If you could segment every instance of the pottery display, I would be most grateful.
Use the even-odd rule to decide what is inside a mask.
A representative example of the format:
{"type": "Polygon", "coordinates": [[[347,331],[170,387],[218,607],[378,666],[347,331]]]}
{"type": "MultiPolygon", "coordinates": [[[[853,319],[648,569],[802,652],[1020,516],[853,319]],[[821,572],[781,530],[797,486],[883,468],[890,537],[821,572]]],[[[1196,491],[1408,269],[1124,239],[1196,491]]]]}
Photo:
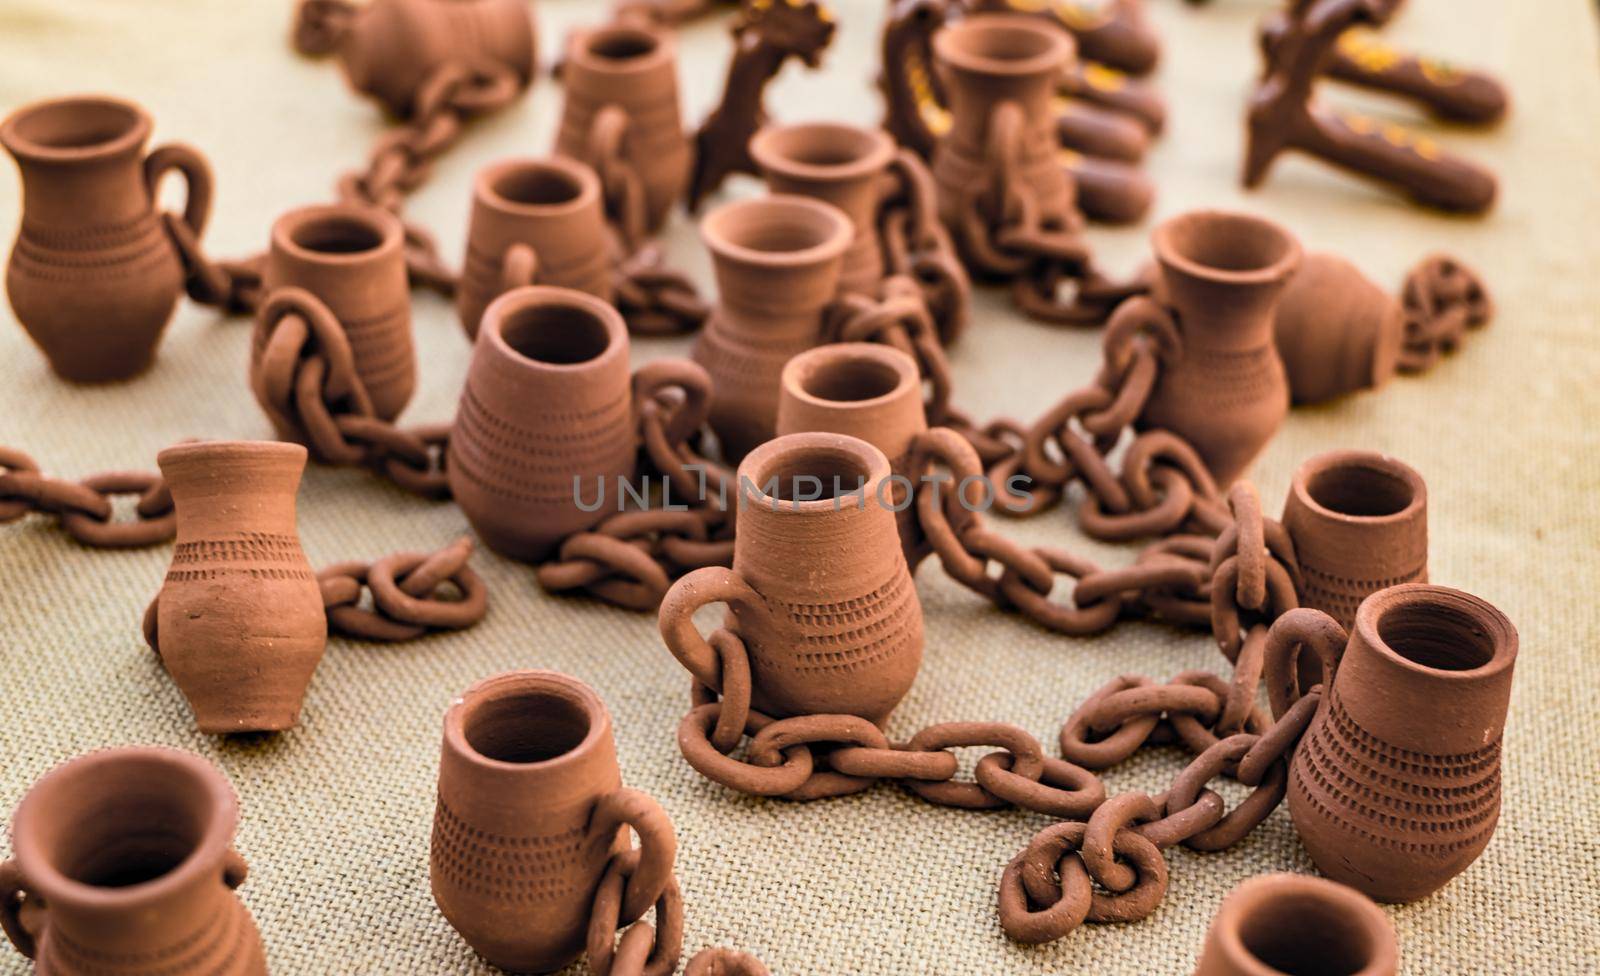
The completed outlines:
{"type": "Polygon", "coordinates": [[[239,818],[239,805],[230,783],[214,766],[192,753],[158,747],[124,747],[88,753],[54,768],[37,781],[18,805],[10,824],[15,859],[0,864],[0,923],[18,950],[33,959],[34,971],[44,976],[266,976],[263,943],[250,914],[233,890],[246,880],[247,864],[231,846],[239,818]]]}
{"type": "Polygon", "coordinates": [[[1323,402],[1358,390],[1379,388],[1396,372],[1405,330],[1404,312],[1399,302],[1343,258],[1329,253],[1309,253],[1284,290],[1277,307],[1274,328],[1276,346],[1285,368],[1294,404],[1323,402]]]}
{"type": "Polygon", "coordinates": [[[197,237],[204,229],[209,212],[213,179],[202,155],[184,144],[172,143],[146,153],[152,120],[137,104],[105,96],[76,96],[39,102],[17,109],[0,124],[0,142],[16,161],[22,178],[21,221],[7,267],[6,290],[15,316],[61,377],[79,382],[103,382],[131,377],[149,368],[162,333],[183,290],[186,274],[182,259],[155,203],[160,180],[172,169],[181,172],[188,186],[183,219],[197,237]]]}
{"type": "Polygon", "coordinates": [[[1273,974],[1337,974],[1344,976],[1396,976],[1399,952],[1393,927],[1380,907],[1354,889],[1322,878],[1277,872],[1250,878],[1227,894],[1211,924],[1194,976],[1269,976],[1273,974]]]}

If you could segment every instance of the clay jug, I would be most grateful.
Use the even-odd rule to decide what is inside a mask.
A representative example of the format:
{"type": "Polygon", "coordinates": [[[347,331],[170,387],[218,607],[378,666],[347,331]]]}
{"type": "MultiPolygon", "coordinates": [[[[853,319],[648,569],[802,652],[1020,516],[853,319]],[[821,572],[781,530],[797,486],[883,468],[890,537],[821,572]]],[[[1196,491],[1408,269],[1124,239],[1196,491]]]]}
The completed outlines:
{"type": "Polygon", "coordinates": [[[628,336],[621,315],[608,303],[580,291],[544,286],[514,288],[491,303],[483,317],[449,443],[446,468],[453,497],[480,536],[496,552],[525,561],[541,561],[566,536],[588,528],[617,510],[618,481],[633,476],[637,451],[630,385],[628,336]]]}
{"type": "Polygon", "coordinates": [[[1398,460],[1374,451],[1332,451],[1309,458],[1295,473],[1281,520],[1291,536],[1301,575],[1299,597],[1300,605],[1323,611],[1348,628],[1353,624],[1358,606],[1372,593],[1403,583],[1428,581],[1427,489],[1419,473],[1398,460]]]}
{"type": "MultiPolygon", "coordinates": [[[[262,280],[267,307],[275,290],[292,287],[304,289],[326,306],[349,341],[355,369],[365,388],[376,415],[391,421],[403,411],[415,389],[416,367],[403,230],[397,218],[385,211],[356,204],[314,205],[287,212],[274,223],[262,280]]],[[[260,358],[266,343],[265,316],[258,316],[252,344],[252,384],[257,386],[260,358]]],[[[296,440],[296,431],[278,430],[279,436],[296,440]]]]}
{"type": "Polygon", "coordinates": [[[230,784],[213,765],[190,753],[158,747],[125,747],[89,753],[56,767],[36,782],[15,810],[10,829],[16,859],[0,864],[0,923],[19,951],[32,958],[40,976],[266,976],[262,940],[248,911],[232,891],[245,881],[248,866],[230,846],[239,820],[239,805],[230,784]]]}
{"type": "Polygon", "coordinates": [[[711,253],[720,297],[708,321],[696,340],[690,356],[704,367],[714,383],[710,420],[726,458],[734,461],[774,434],[782,367],[794,355],[820,343],[824,310],[836,292],[842,257],[855,232],[847,216],[829,204],[790,194],[732,202],[708,214],[701,222],[702,236],[711,253]]]}
{"type": "Polygon", "coordinates": [[[1277,306],[1274,329],[1276,346],[1284,364],[1293,402],[1298,404],[1322,402],[1360,390],[1381,387],[1396,371],[1404,334],[1404,312],[1399,302],[1360,272],[1353,264],[1333,254],[1308,253],[1298,272],[1292,276],[1277,306]]]}
{"type": "Polygon", "coordinates": [[[763,172],[771,192],[805,196],[829,202],[847,215],[854,226],[854,237],[844,257],[838,291],[876,297],[885,270],[875,222],[887,169],[897,150],[894,141],[884,131],[830,122],[817,122],[764,128],[750,140],[750,155],[763,172]]]}
{"type": "Polygon", "coordinates": [[[200,732],[213,733],[279,731],[296,725],[303,696],[325,648],[326,618],[317,578],[302,551],[296,527],[295,496],[308,454],[303,446],[278,442],[219,441],[184,443],[163,450],[156,458],[174,501],[178,525],[172,563],[156,599],[154,648],[190,705],[200,732]]]}
{"type": "Polygon", "coordinates": [[[658,230],[674,202],[681,198],[687,186],[691,160],[689,141],[682,123],[679,102],[676,46],[671,33],[635,20],[571,34],[562,71],[566,95],[555,151],[599,166],[594,140],[607,113],[626,125],[621,146],[622,158],[638,179],[643,196],[646,230],[658,230]]]}
{"type": "MultiPolygon", "coordinates": [[[[670,821],[653,799],[622,787],[610,716],[595,691],[577,679],[551,671],[529,670],[503,673],[478,682],[454,700],[446,714],[429,860],[432,895],[442,914],[470,946],[492,964],[512,972],[552,972],[563,968],[583,951],[594,896],[611,855],[628,850],[627,826],[639,832],[641,860],[628,885],[651,899],[671,877],[676,844],[670,821]]],[[[630,921],[650,906],[649,900],[621,906],[630,921]]]]}
{"type": "MultiPolygon", "coordinates": [[[[1341,658],[1324,657],[1324,686],[1330,688],[1291,761],[1288,803],[1300,839],[1322,873],[1383,902],[1408,902],[1435,892],[1474,861],[1488,843],[1498,820],[1501,791],[1501,744],[1518,646],[1517,631],[1501,612],[1480,598],[1449,588],[1413,582],[1381,591],[1363,601],[1341,658]]],[[[1268,641],[1316,641],[1311,627],[1330,619],[1308,609],[1279,619],[1268,641]]]]}
{"type": "Polygon", "coordinates": [[[882,724],[913,684],[924,652],[922,613],[896,530],[888,458],[869,443],[847,435],[812,432],[784,435],[754,449],[738,468],[737,527],[733,568],[701,568],[677,580],[662,603],[658,623],[667,647],[701,683],[716,688],[720,671],[717,655],[694,626],[693,613],[707,603],[724,602],[729,608],[727,625],[742,638],[749,654],[753,708],[773,716],[848,713],[882,724]]]}
{"type": "Polygon", "coordinates": [[[1325,879],[1283,872],[1249,878],[1228,894],[1214,917],[1194,976],[1252,976],[1338,974],[1345,976],[1396,976],[1399,954],[1394,930],[1383,910],[1356,890],[1325,879]]]}
{"type": "Polygon", "coordinates": [[[184,266],[154,201],[161,176],[174,168],[186,177],[188,196],[183,219],[198,238],[208,218],[212,186],[210,170],[196,150],[182,144],[168,144],[146,154],[151,118],[135,104],[104,96],[79,96],[40,102],[18,109],[0,124],[0,142],[16,160],[22,179],[22,218],[7,269],[6,288],[15,316],[61,377],[85,383],[125,379],[146,370],[185,282],[184,266]]]}
{"type": "Polygon", "coordinates": [[[537,283],[584,291],[610,302],[612,295],[611,265],[599,181],[587,165],[562,157],[503,160],[481,169],[475,179],[464,262],[457,298],[457,311],[468,336],[475,338],[484,309],[494,298],[513,287],[537,283]]]}

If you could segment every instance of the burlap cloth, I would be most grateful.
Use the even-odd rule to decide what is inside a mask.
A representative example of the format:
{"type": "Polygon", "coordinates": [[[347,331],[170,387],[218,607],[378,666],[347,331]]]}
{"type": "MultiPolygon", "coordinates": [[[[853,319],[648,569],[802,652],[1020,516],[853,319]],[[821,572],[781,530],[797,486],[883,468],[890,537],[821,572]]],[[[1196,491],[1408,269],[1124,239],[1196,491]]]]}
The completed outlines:
{"type": "MultiPolygon", "coordinates": [[[[31,782],[58,761],[104,745],[156,742],[201,752],[226,770],[244,804],[238,845],[253,867],[243,891],[278,973],[459,973],[484,969],[433,906],[426,866],[442,714],[451,696],[478,678],[510,668],[558,668],[594,685],[613,711],[625,781],[658,797],[676,823],[689,948],[726,943],[758,953],[779,974],[1187,973],[1220,898],[1245,877],[1274,870],[1312,871],[1282,808],[1235,850],[1212,855],[1170,851],[1171,891],[1150,920],[1129,926],[1085,926],[1050,947],[1011,944],[996,922],[995,884],[1003,866],[1047,817],[938,809],[886,785],[852,798],[803,805],[741,797],[701,779],[679,756],[673,730],[688,706],[687,676],[660,644],[652,617],[540,592],[529,568],[480,552],[473,561],[491,588],[490,615],[474,630],[393,647],[331,639],[296,731],[249,745],[197,735],[182,697],[139,637],[138,616],[162,579],[170,549],[111,552],[82,549],[42,517],[0,528],[0,810],[12,810],[31,782]]],[[[1171,103],[1171,126],[1148,162],[1160,185],[1158,217],[1201,206],[1244,208],[1285,222],[1308,246],[1344,252],[1388,288],[1424,253],[1447,248],[1483,270],[1501,310],[1493,324],[1431,373],[1329,406],[1295,411],[1254,469],[1270,511],[1277,510],[1296,463],[1322,449],[1359,446],[1389,451],[1419,468],[1430,484],[1433,578],[1487,597],[1515,621],[1523,640],[1506,743],[1504,814],[1486,854],[1440,894],[1392,910],[1407,973],[1592,973],[1600,970],[1596,912],[1597,844],[1595,667],[1600,417],[1600,277],[1596,268],[1600,95],[1592,3],[1414,0],[1390,33],[1395,40],[1500,72],[1517,98],[1509,123],[1496,133],[1445,132],[1441,142],[1499,170],[1503,199],[1487,220],[1430,216],[1312,163],[1285,159],[1261,193],[1239,190],[1242,102],[1257,64],[1253,25],[1268,3],[1237,0],[1199,9],[1151,0],[1166,46],[1159,80],[1171,103]]],[[[289,207],[328,198],[335,175],[360,163],[384,124],[372,105],[348,93],[333,63],[300,60],[287,48],[288,2],[9,0],[0,11],[0,97],[5,107],[65,92],[104,90],[143,102],[157,119],[157,136],[203,147],[219,177],[208,249],[224,257],[263,249],[272,218],[289,207]]],[[[244,384],[248,323],[182,304],[151,373],[126,385],[78,389],[56,380],[5,310],[0,321],[0,442],[30,451],[53,474],[153,467],[155,452],[182,437],[267,438],[271,431],[244,384]]],[[[928,634],[925,668],[889,728],[895,738],[946,719],[1005,720],[1025,726],[1051,748],[1063,717],[1113,675],[1226,667],[1204,634],[1129,622],[1096,639],[1067,639],[991,608],[928,563],[918,577],[928,634]]],[[[1099,357],[1099,334],[1025,322],[995,290],[978,294],[972,331],[953,352],[958,403],[979,415],[1032,416],[1089,377],[1099,357]]],[[[312,564],[437,546],[468,530],[456,507],[415,499],[360,471],[313,467],[300,490],[300,532],[312,564]]],[[[530,98],[478,126],[441,164],[409,208],[460,259],[473,170],[498,156],[547,152],[561,97],[558,85],[542,77],[530,98]]],[[[777,118],[879,119],[872,79],[881,0],[839,2],[841,28],[820,74],[791,65],[770,93],[777,118]]],[[[422,384],[406,416],[419,421],[451,418],[470,350],[447,303],[421,294],[415,302],[422,384]]],[[[686,117],[699,120],[719,91],[730,42],[715,19],[682,33],[686,117]]],[[[1088,543],[1061,511],[999,528],[1019,539],[1073,547],[1111,565],[1131,560],[1130,550],[1088,543]]],[[[1178,752],[1160,749],[1111,773],[1108,787],[1160,790],[1183,764],[1178,752]]],[[[600,2],[541,2],[537,10],[547,62],[569,25],[601,16],[600,2]]],[[[1147,227],[1090,233],[1112,268],[1130,268],[1147,250],[1147,227]]],[[[693,222],[676,215],[668,233],[674,257],[710,281],[693,222]]],[[[17,182],[0,178],[0,228],[17,225],[17,182]]],[[[1412,122],[1410,109],[1337,91],[1327,95],[1412,122]]],[[[636,361],[683,353],[685,341],[637,341],[636,361]]],[[[5,948],[4,972],[26,968],[5,948]]]]}

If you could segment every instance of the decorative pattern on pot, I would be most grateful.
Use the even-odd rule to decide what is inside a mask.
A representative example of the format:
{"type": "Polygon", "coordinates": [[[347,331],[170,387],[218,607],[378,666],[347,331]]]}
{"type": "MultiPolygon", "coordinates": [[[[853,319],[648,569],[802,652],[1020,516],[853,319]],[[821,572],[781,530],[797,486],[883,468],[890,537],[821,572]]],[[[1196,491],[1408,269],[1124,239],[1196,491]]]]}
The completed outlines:
{"type": "Polygon", "coordinates": [[[1356,391],[1381,387],[1397,371],[1405,332],[1405,315],[1400,303],[1344,258],[1329,253],[1307,254],[1299,270],[1290,279],[1280,299],[1274,319],[1275,344],[1285,368],[1294,404],[1323,402],[1356,391]]]}
{"type": "Polygon", "coordinates": [[[1211,925],[1195,976],[1265,976],[1269,974],[1338,973],[1350,976],[1396,976],[1400,954],[1393,928],[1383,910],[1358,891],[1325,879],[1283,872],[1252,877],[1234,888],[1223,901],[1211,925]]]}

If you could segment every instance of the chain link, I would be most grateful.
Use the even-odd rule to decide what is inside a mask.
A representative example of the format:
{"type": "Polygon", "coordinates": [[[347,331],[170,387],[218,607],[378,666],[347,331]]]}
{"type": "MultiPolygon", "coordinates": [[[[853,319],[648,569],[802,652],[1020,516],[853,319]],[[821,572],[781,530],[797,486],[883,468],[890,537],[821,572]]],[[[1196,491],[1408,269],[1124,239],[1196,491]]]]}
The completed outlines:
{"type": "Polygon", "coordinates": [[[1404,283],[1401,299],[1405,320],[1403,344],[1398,363],[1400,371],[1411,373],[1425,371],[1459,345],[1467,331],[1481,327],[1493,317],[1494,307],[1485,284],[1478,274],[1458,261],[1445,255],[1432,255],[1413,268],[1404,283]]]}
{"type": "Polygon", "coordinates": [[[322,569],[317,575],[331,630],[347,636],[376,641],[408,641],[432,631],[466,629],[483,619],[487,609],[487,586],[467,563],[474,545],[465,537],[431,554],[403,552],[390,555],[370,564],[356,561],[340,562],[322,569]],[[441,589],[447,586],[458,594],[453,600],[440,597],[441,589]],[[371,592],[371,608],[362,605],[363,589],[371,592]]]}
{"type": "Polygon", "coordinates": [[[936,328],[938,342],[950,344],[965,330],[970,315],[971,283],[964,266],[959,260],[949,234],[938,214],[937,187],[925,163],[915,152],[901,148],[891,164],[885,192],[875,218],[887,278],[903,277],[913,281],[936,328]]]}
{"type": "Polygon", "coordinates": [[[114,471],[94,474],[75,482],[44,475],[32,457],[19,450],[0,446],[0,524],[16,521],[33,512],[59,518],[61,527],[79,543],[96,548],[140,548],[172,540],[176,533],[176,520],[171,495],[158,472],[114,471]],[[119,496],[137,496],[132,521],[116,520],[112,498],[119,496]]]}

